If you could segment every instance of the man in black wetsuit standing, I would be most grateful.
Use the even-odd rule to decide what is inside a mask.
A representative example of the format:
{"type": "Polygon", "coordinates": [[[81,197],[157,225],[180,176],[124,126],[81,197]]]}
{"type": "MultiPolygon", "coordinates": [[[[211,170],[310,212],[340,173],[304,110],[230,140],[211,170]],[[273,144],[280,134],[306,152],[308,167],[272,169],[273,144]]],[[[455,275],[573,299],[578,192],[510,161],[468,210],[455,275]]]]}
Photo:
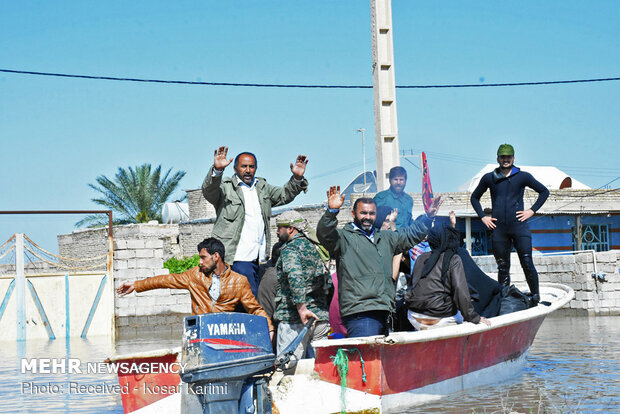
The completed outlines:
{"type": "Polygon", "coordinates": [[[497,154],[498,168],[482,177],[477,187],[471,195],[471,204],[483,223],[492,231],[492,247],[498,268],[498,279],[499,283],[506,286],[510,285],[510,254],[513,243],[516,250],[528,284],[534,302],[539,301],[539,286],[538,275],[532,260],[532,242],[530,229],[527,220],[535,214],[545,202],[549,194],[549,190],[529,173],[522,171],[514,165],[514,148],[509,144],[502,144],[498,149],[497,154]],[[523,197],[526,185],[540,194],[532,207],[525,211],[523,197]],[[480,203],[480,198],[488,188],[490,190],[492,205],[492,217],[486,216],[480,203]]]}

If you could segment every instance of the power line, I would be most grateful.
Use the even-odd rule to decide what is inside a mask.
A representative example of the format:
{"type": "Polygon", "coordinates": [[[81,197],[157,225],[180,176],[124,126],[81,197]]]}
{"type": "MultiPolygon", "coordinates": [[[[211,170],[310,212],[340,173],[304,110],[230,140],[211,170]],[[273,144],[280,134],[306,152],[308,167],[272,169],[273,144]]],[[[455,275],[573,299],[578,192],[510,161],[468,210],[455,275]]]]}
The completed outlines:
{"type": "MultiPolygon", "coordinates": [[[[212,86],[247,87],[272,88],[294,88],[317,89],[372,89],[373,85],[336,85],[314,84],[279,84],[257,83],[217,82],[187,81],[120,77],[85,75],[59,73],[28,71],[5,69],[0,69],[0,72],[27,75],[73,78],[99,80],[171,84],[212,86]]],[[[396,88],[401,89],[421,89],[444,88],[466,88],[489,87],[535,86],[545,85],[562,84],[587,83],[597,82],[618,81],[620,77],[611,77],[609,78],[579,79],[575,80],[562,80],[531,82],[498,83],[476,84],[456,84],[434,85],[397,85],[396,88]]]]}
{"type": "Polygon", "coordinates": [[[405,159],[407,161],[419,170],[421,170],[421,168],[410,160],[408,158],[404,157],[402,158],[405,159]]]}
{"type": "MultiPolygon", "coordinates": [[[[332,175],[349,170],[360,167],[363,163],[363,161],[356,161],[356,162],[349,164],[341,166],[335,169],[326,171],[313,176],[308,178],[310,180],[321,178],[332,175]]],[[[367,158],[367,162],[372,162],[376,160],[373,156],[372,158],[367,158]]]]}

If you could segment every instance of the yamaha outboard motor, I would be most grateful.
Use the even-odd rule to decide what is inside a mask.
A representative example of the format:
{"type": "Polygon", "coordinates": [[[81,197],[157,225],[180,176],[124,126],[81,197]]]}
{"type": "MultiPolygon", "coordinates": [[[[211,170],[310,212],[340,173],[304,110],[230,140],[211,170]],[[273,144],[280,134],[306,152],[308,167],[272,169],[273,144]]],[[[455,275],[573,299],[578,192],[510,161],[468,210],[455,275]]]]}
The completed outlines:
{"type": "Polygon", "coordinates": [[[266,318],[262,316],[238,313],[214,313],[185,317],[185,331],[183,340],[182,363],[187,364],[181,376],[182,380],[188,384],[188,393],[197,394],[205,414],[272,414],[272,400],[268,385],[270,375],[278,367],[283,367],[307,332],[313,321],[308,322],[295,340],[276,358],[273,352],[266,318]]]}

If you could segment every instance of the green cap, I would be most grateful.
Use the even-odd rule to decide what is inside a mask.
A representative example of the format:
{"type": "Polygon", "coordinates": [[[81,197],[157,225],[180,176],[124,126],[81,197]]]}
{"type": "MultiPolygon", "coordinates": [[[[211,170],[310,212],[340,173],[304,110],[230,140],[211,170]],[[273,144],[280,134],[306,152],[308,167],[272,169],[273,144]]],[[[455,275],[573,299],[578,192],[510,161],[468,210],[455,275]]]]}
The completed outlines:
{"type": "Polygon", "coordinates": [[[497,153],[498,156],[506,156],[506,155],[510,156],[514,156],[514,149],[512,145],[508,144],[503,144],[499,146],[497,153]]]}

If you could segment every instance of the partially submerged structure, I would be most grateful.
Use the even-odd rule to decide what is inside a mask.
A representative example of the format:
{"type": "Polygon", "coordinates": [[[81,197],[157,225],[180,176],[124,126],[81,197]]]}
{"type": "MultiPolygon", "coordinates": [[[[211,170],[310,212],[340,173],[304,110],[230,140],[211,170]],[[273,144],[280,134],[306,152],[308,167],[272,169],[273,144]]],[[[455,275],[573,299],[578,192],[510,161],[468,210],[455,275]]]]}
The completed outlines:
{"type": "MultiPolygon", "coordinates": [[[[614,250],[620,250],[620,191],[605,189],[551,189],[550,197],[536,216],[530,219],[534,249],[540,253],[569,253],[575,250],[590,250],[598,252],[552,256],[535,255],[534,261],[538,269],[541,282],[564,283],[575,290],[577,296],[568,306],[576,312],[594,314],[618,314],[620,310],[620,295],[618,273],[620,257],[614,250]],[[593,274],[608,274],[605,284],[593,277],[593,274]]],[[[201,190],[187,190],[189,219],[175,224],[138,224],[114,227],[114,287],[128,280],[134,280],[167,272],[162,263],[170,257],[194,256],[198,243],[211,234],[215,216],[214,208],[203,198],[201,190]]],[[[119,338],[134,338],[149,334],[177,334],[179,321],[190,312],[190,298],[185,290],[158,290],[124,297],[114,296],[115,323],[119,338]]],[[[471,192],[440,193],[445,201],[440,211],[446,221],[449,211],[454,210],[458,217],[457,226],[479,265],[488,273],[496,272],[495,261],[491,254],[490,234],[475,214],[469,201],[471,192]]],[[[78,230],[58,238],[60,254],[66,257],[84,258],[104,254],[107,250],[106,228],[78,230]]],[[[325,210],[325,203],[291,207],[301,212],[314,227],[325,210]]],[[[341,226],[351,219],[351,204],[345,204],[339,215],[341,226]]],[[[414,216],[423,213],[421,194],[411,194],[414,200],[414,216]]],[[[525,191],[525,206],[534,204],[538,193],[525,191]]],[[[481,199],[483,206],[491,208],[490,197],[488,191],[481,199]]],[[[520,280],[518,261],[515,257],[514,280],[520,280]]],[[[362,177],[351,185],[366,188],[362,177]]],[[[272,240],[276,240],[274,219],[271,226],[272,240]]],[[[274,209],[274,215],[285,209],[274,209]]]]}

